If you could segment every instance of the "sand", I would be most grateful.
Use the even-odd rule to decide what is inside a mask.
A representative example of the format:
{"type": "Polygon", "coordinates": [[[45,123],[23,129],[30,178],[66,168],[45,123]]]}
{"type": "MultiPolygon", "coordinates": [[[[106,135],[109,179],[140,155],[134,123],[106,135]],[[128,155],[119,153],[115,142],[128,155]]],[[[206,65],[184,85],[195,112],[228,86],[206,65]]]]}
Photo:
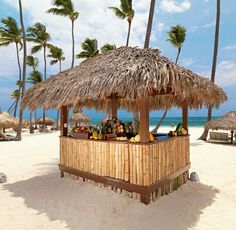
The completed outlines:
{"type": "Polygon", "coordinates": [[[92,184],[73,180],[69,177],[61,179],[57,168],[59,148],[59,133],[30,135],[25,134],[22,142],[0,142],[0,170],[8,175],[8,183],[0,185],[0,230],[18,230],[57,229],[86,230],[141,229],[181,230],[188,229],[222,229],[226,230],[236,229],[236,145],[211,144],[196,140],[202,132],[202,128],[191,128],[191,160],[192,164],[191,171],[198,172],[201,183],[189,182],[176,191],[147,206],[135,200],[98,187],[92,184]]]}

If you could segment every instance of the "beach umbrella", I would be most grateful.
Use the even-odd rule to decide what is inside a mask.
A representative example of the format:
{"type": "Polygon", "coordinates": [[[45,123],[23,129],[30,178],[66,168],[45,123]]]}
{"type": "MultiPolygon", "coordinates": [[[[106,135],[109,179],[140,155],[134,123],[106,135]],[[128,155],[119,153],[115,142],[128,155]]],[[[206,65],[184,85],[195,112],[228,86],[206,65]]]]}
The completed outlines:
{"type": "MultiPolygon", "coordinates": [[[[53,125],[57,122],[55,120],[48,116],[46,116],[45,119],[45,125],[49,126],[52,125],[53,125]]],[[[42,125],[43,123],[43,117],[42,117],[37,120],[37,124],[42,125]]]]}
{"type": "Polygon", "coordinates": [[[91,119],[85,114],[81,111],[82,112],[78,112],[74,114],[70,119],[69,117],[69,121],[76,123],[87,123],[91,121],[91,119]]]}
{"type": "Polygon", "coordinates": [[[1,114],[0,112],[0,129],[4,129],[13,128],[17,127],[17,126],[19,122],[18,118],[15,117],[6,112],[2,112],[1,114]]]}
{"type": "Polygon", "coordinates": [[[215,130],[219,130],[219,129],[223,130],[227,130],[231,131],[231,144],[233,141],[233,134],[236,130],[236,112],[232,111],[225,114],[225,115],[217,119],[211,120],[210,121],[206,123],[205,128],[209,130],[210,129],[215,130]]]}

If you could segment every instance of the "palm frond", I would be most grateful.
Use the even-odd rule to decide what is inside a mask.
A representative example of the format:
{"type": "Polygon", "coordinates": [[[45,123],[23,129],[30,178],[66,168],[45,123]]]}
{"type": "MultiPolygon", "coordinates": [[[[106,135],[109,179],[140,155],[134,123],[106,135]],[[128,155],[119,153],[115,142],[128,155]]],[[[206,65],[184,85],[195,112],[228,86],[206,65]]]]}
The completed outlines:
{"type": "Polygon", "coordinates": [[[33,46],[31,50],[32,55],[33,54],[36,53],[42,49],[44,47],[41,45],[35,45],[37,46],[33,46]]]}
{"type": "Polygon", "coordinates": [[[116,45],[114,44],[110,44],[108,43],[104,45],[100,48],[102,54],[103,53],[104,53],[108,51],[116,49],[116,45]]]}
{"type": "Polygon", "coordinates": [[[121,19],[125,19],[126,17],[126,16],[119,8],[115,7],[109,7],[109,9],[111,9],[116,16],[121,19]]]}
{"type": "Polygon", "coordinates": [[[70,15],[70,12],[67,11],[63,9],[55,8],[50,8],[47,12],[47,13],[51,13],[55,15],[62,16],[66,17],[70,15]]]}
{"type": "Polygon", "coordinates": [[[58,63],[59,60],[58,59],[54,59],[50,61],[50,65],[54,65],[54,64],[58,63]]]}

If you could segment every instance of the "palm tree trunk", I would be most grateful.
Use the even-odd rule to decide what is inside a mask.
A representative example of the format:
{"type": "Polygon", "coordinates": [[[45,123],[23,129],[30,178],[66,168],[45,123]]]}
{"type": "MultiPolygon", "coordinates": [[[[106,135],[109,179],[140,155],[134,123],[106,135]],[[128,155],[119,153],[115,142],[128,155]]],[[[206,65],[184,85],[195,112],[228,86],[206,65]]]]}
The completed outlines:
{"type": "Polygon", "coordinates": [[[16,117],[17,110],[19,99],[17,99],[15,100],[14,109],[13,116],[16,117]]]}
{"type": "Polygon", "coordinates": [[[30,129],[30,134],[33,134],[34,132],[34,130],[32,124],[32,112],[30,112],[30,124],[29,131],[30,129]]]}
{"type": "Polygon", "coordinates": [[[8,113],[11,113],[15,106],[16,101],[14,101],[10,107],[9,106],[8,113]]]}
{"type": "MultiPolygon", "coordinates": [[[[221,12],[220,0],[217,0],[216,19],[215,35],[214,44],[213,58],[212,67],[211,76],[211,80],[214,84],[215,80],[215,77],[217,61],[218,51],[219,36],[220,24],[220,10],[221,12]]],[[[208,134],[208,130],[204,129],[204,131],[200,138],[198,139],[202,140],[206,140],[208,134]]],[[[209,106],[208,111],[207,121],[211,120],[212,116],[212,108],[213,107],[209,106]]]]}
{"type": "Polygon", "coordinates": [[[72,59],[71,68],[75,67],[74,66],[74,51],[75,47],[74,34],[74,20],[72,20],[72,59]]]}
{"type": "MultiPolygon", "coordinates": [[[[44,46],[44,82],[46,79],[47,68],[46,55],[46,46],[44,46]]],[[[46,131],[46,127],[45,122],[46,112],[44,108],[43,111],[43,124],[42,131],[45,132],[46,131]]]]}
{"type": "MultiPolygon", "coordinates": [[[[56,128],[58,131],[59,127],[59,110],[57,110],[57,114],[56,123],[56,128]]],[[[62,68],[61,65],[61,60],[59,60],[59,72],[61,73],[62,68]]]]}
{"type": "Polygon", "coordinates": [[[181,51],[181,48],[182,47],[178,48],[178,51],[175,63],[176,65],[178,62],[181,51]]]}
{"type": "Polygon", "coordinates": [[[129,46],[129,42],[131,29],[132,21],[128,21],[128,32],[126,46],[128,47],[129,46]]]}
{"type": "Polygon", "coordinates": [[[150,8],[149,13],[148,26],[147,24],[146,36],[145,41],[144,48],[149,48],[149,46],[151,35],[153,20],[154,14],[155,4],[155,0],[151,0],[150,8]]]}
{"type": "MultiPolygon", "coordinates": [[[[19,72],[19,92],[21,92],[21,84],[22,78],[21,74],[22,76],[21,70],[22,72],[21,67],[19,56],[19,50],[18,43],[14,43],[16,44],[17,60],[19,72]]],[[[16,117],[16,114],[19,101],[19,97],[18,99],[17,97],[15,106],[14,111],[14,117],[16,117]]]]}
{"type": "MultiPolygon", "coordinates": [[[[217,4],[216,17],[216,23],[215,32],[214,47],[213,58],[212,67],[211,76],[211,80],[214,84],[215,80],[215,77],[217,61],[218,51],[219,36],[220,24],[220,0],[217,0],[217,4]]],[[[209,107],[208,110],[208,121],[211,120],[212,114],[212,107],[209,107]]]]}
{"type": "Polygon", "coordinates": [[[37,129],[37,112],[35,108],[35,129],[37,129]]]}
{"type": "MultiPolygon", "coordinates": [[[[23,98],[25,90],[26,76],[26,62],[27,54],[26,39],[25,26],[24,28],[23,14],[21,0],[18,0],[19,5],[20,19],[22,29],[23,39],[23,71],[22,78],[21,95],[20,93],[21,98],[23,98]]],[[[23,111],[20,107],[19,122],[19,127],[17,131],[17,134],[15,139],[16,141],[20,141],[21,139],[21,133],[23,118],[23,111]]]]}
{"type": "Polygon", "coordinates": [[[162,117],[159,122],[156,126],[151,132],[153,133],[157,133],[158,130],[165,118],[167,114],[168,110],[165,110],[165,111],[162,117]]]}

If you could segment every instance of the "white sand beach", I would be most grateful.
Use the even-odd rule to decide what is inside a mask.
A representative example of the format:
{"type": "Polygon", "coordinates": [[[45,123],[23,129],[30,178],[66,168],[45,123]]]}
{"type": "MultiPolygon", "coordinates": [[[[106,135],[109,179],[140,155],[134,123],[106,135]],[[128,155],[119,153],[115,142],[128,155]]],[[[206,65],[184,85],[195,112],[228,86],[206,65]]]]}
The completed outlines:
{"type": "Polygon", "coordinates": [[[232,230],[236,228],[236,146],[228,145],[207,143],[196,140],[202,132],[202,128],[190,128],[191,138],[191,168],[190,172],[195,171],[199,174],[200,183],[189,182],[176,191],[167,196],[163,197],[147,206],[135,200],[104,189],[89,183],[74,180],[70,177],[61,178],[57,167],[59,156],[59,133],[30,135],[26,134],[21,142],[0,142],[0,172],[5,172],[8,177],[8,182],[0,185],[0,230],[7,230],[67,229],[76,230],[93,230],[100,229],[104,230],[143,229],[155,229],[174,230],[197,229],[232,230]]]}

